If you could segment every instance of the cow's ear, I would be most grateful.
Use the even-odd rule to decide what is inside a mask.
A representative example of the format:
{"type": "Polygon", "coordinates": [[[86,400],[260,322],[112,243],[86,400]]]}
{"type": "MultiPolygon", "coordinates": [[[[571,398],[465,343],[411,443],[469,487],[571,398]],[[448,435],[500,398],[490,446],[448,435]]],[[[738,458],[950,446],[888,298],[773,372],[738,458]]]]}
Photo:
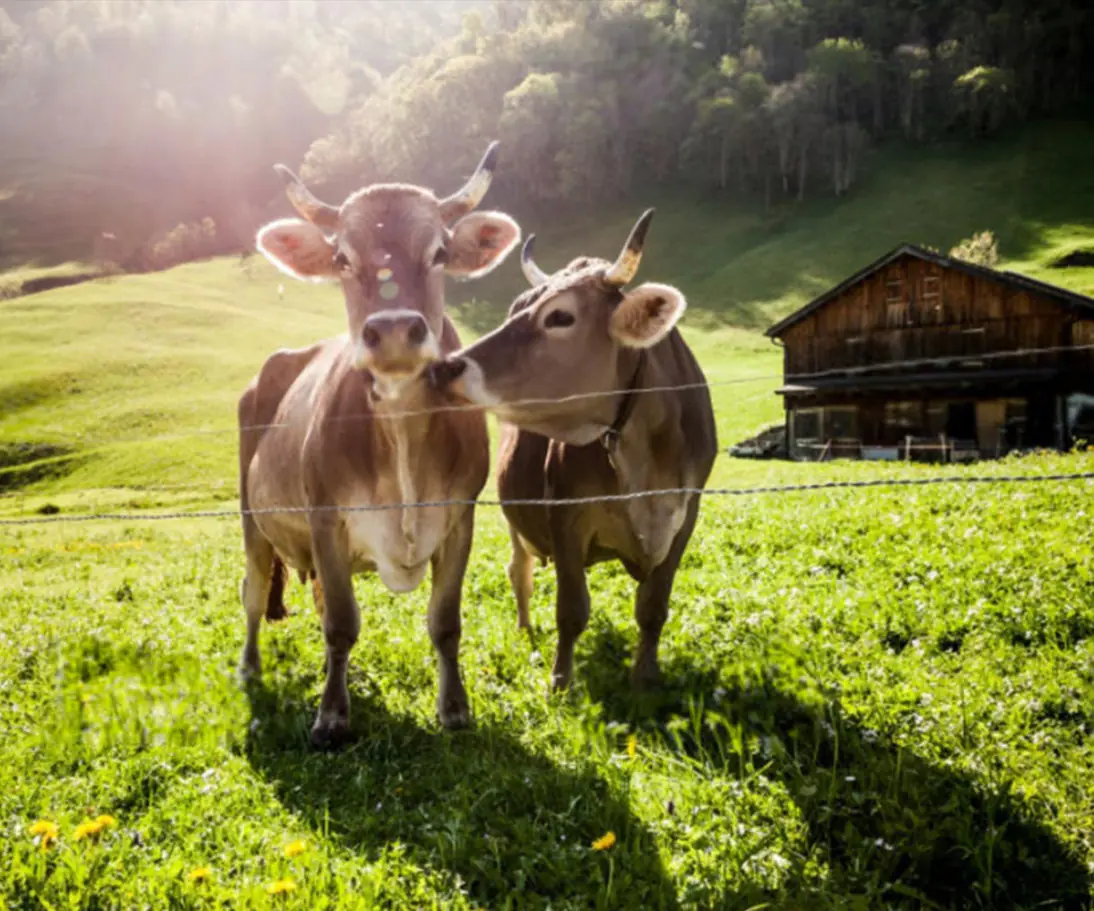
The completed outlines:
{"type": "Polygon", "coordinates": [[[626,293],[610,317],[609,332],[618,343],[630,348],[646,348],[654,346],[668,335],[686,310],[686,300],[681,292],[670,286],[653,283],[645,283],[626,293]]]}
{"type": "Polygon", "coordinates": [[[471,279],[487,274],[504,260],[521,239],[521,230],[516,221],[503,213],[487,211],[472,213],[457,221],[451,230],[448,251],[448,259],[445,270],[448,275],[461,279],[471,279]]]}
{"type": "Polygon", "coordinates": [[[334,249],[320,228],[302,219],[287,218],[275,221],[259,230],[256,241],[257,249],[280,270],[297,279],[316,281],[330,280],[337,274],[333,263],[334,249]]]}

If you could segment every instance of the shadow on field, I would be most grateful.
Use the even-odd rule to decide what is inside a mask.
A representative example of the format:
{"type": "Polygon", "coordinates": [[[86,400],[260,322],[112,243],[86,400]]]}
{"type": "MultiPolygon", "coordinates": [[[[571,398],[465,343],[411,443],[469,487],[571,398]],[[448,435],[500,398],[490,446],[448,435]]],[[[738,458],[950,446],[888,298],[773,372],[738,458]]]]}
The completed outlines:
{"type": "MultiPolygon", "coordinates": [[[[489,908],[546,907],[567,902],[579,907],[622,907],[630,896],[642,896],[642,908],[676,908],[674,891],[663,870],[653,837],[612,794],[591,766],[563,769],[528,751],[507,729],[478,725],[457,734],[422,727],[410,719],[396,716],[372,700],[355,698],[350,712],[355,742],[338,754],[323,754],[310,749],[307,740],[315,709],[314,693],[304,681],[276,676],[272,688],[263,682],[249,689],[253,719],[246,747],[250,763],[275,788],[281,802],[318,831],[328,832],[372,860],[401,844],[415,863],[456,877],[474,900],[489,908]],[[620,840],[610,855],[590,851],[590,844],[610,829],[620,840]]],[[[398,902],[408,899],[396,877],[397,894],[381,897],[398,902]]]]}
{"type": "MultiPolygon", "coordinates": [[[[785,787],[808,826],[810,846],[830,871],[822,905],[833,907],[903,906],[956,908],[1090,908],[1091,877],[1085,866],[1062,842],[1001,787],[925,759],[845,717],[836,701],[794,696],[759,672],[751,683],[719,689],[713,674],[684,664],[664,664],[665,684],[655,693],[633,694],[626,677],[631,648],[618,628],[602,622],[590,628],[579,673],[591,698],[603,705],[607,719],[660,729],[674,716],[689,720],[675,740],[665,735],[662,748],[684,752],[735,778],[744,770],[759,770],[785,787]],[[740,756],[715,714],[741,733],[750,753],[740,756]]],[[[804,858],[796,858],[781,891],[763,898],[805,907],[817,905],[815,874],[807,876],[804,858]]]]}

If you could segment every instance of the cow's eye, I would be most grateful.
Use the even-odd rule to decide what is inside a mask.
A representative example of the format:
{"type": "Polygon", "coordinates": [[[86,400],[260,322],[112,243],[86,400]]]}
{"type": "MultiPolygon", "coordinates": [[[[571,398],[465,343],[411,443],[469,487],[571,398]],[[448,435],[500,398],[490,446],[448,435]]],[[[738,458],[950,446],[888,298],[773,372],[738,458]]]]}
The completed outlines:
{"type": "Polygon", "coordinates": [[[342,272],[347,271],[350,267],[350,261],[343,251],[339,250],[333,257],[333,264],[336,270],[342,272]]]}
{"type": "Polygon", "coordinates": [[[433,266],[439,266],[447,264],[449,261],[449,255],[444,246],[439,247],[434,255],[432,263],[433,266]]]}
{"type": "Polygon", "coordinates": [[[560,309],[549,312],[544,321],[545,328],[562,328],[571,326],[575,323],[575,318],[573,314],[567,311],[560,309]]]}

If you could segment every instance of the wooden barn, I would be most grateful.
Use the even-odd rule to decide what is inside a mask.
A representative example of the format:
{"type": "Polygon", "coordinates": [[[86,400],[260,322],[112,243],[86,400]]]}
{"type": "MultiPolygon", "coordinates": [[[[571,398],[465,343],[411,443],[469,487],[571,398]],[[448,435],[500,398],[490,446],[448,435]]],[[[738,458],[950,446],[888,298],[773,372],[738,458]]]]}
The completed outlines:
{"type": "Polygon", "coordinates": [[[785,398],[787,447],[792,459],[836,458],[962,460],[1003,455],[1014,450],[1048,447],[1066,449],[1082,438],[1094,444],[1094,300],[1018,274],[977,266],[905,243],[770,328],[766,334],[784,347],[784,383],[777,392],[785,398]]]}

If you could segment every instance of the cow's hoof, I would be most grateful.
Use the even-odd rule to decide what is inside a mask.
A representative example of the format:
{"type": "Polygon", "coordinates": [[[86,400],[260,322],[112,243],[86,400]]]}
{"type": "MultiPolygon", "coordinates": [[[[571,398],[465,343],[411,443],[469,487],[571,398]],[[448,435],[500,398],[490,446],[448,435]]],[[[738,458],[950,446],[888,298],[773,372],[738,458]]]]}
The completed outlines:
{"type": "Polygon", "coordinates": [[[253,657],[243,656],[237,669],[238,678],[241,685],[245,686],[258,681],[261,677],[261,663],[257,656],[253,657]]]}
{"type": "Polygon", "coordinates": [[[471,718],[469,706],[464,702],[450,702],[445,705],[438,705],[438,717],[441,724],[446,730],[459,730],[467,728],[470,724],[471,718]]]}
{"type": "Polygon", "coordinates": [[[336,750],[348,743],[351,738],[348,716],[320,713],[312,727],[310,737],[311,743],[314,748],[322,750],[336,750]]]}
{"type": "Polygon", "coordinates": [[[655,659],[651,660],[646,659],[636,662],[631,671],[631,684],[633,689],[637,691],[644,691],[658,687],[662,682],[662,674],[658,664],[655,659]]]}

